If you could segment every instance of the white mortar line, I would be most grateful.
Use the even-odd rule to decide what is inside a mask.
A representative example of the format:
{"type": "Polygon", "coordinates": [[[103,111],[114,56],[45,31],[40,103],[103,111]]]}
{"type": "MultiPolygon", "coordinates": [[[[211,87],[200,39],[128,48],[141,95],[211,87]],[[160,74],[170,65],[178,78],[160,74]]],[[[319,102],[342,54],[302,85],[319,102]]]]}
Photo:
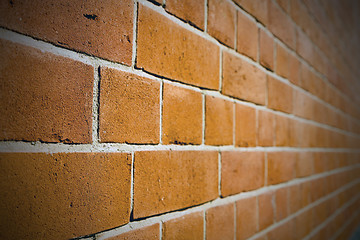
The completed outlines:
{"type": "Polygon", "coordinates": [[[236,104],[237,103],[233,102],[233,131],[232,129],[233,135],[233,146],[236,147],[236,104]]]}
{"type": "MultiPolygon", "coordinates": [[[[94,75],[93,92],[92,111],[92,143],[95,144],[99,142],[100,135],[99,128],[99,118],[100,114],[99,110],[100,104],[100,78],[99,65],[95,65],[94,68],[94,75]]],[[[1,144],[0,147],[1,149],[1,144]]]]}
{"type": "Polygon", "coordinates": [[[236,202],[233,203],[234,213],[234,240],[236,240],[237,230],[237,213],[236,202]]]}
{"type": "Polygon", "coordinates": [[[131,182],[130,195],[130,213],[132,213],[134,204],[134,176],[135,178],[134,173],[134,168],[135,170],[134,165],[135,154],[133,151],[131,154],[131,179],[130,184],[131,182]]]}
{"type": "Polygon", "coordinates": [[[218,155],[218,196],[221,196],[221,181],[222,173],[221,175],[222,167],[222,159],[221,152],[219,152],[218,155]]]}
{"type": "Polygon", "coordinates": [[[133,6],[134,4],[133,19],[133,33],[132,50],[132,62],[131,66],[134,70],[136,64],[137,50],[137,28],[138,22],[137,24],[138,16],[138,5],[137,0],[134,0],[133,6]]]}
{"type": "Polygon", "coordinates": [[[160,86],[159,103],[160,107],[159,120],[160,121],[159,124],[159,129],[160,127],[159,132],[160,136],[159,137],[159,143],[162,144],[163,132],[162,133],[163,128],[162,130],[163,126],[162,128],[163,122],[163,97],[164,85],[163,81],[161,81],[160,86]]]}
{"type": "Polygon", "coordinates": [[[206,240],[206,211],[203,211],[203,240],[206,240]]]}
{"type": "Polygon", "coordinates": [[[159,240],[162,240],[162,237],[163,233],[162,235],[163,231],[163,223],[161,220],[159,223],[159,240]]]}
{"type": "Polygon", "coordinates": [[[202,141],[201,146],[205,146],[205,133],[206,117],[206,104],[205,95],[203,92],[202,97],[202,141]]]}

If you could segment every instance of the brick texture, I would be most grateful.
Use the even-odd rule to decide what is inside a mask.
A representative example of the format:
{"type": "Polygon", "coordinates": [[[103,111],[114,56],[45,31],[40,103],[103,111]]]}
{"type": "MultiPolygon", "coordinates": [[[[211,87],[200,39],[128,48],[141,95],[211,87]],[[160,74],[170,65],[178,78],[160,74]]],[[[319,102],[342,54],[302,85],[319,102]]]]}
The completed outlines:
{"type": "Polygon", "coordinates": [[[261,64],[265,67],[272,70],[274,69],[274,41],[272,37],[266,32],[264,30],[260,30],[259,38],[260,38],[259,42],[260,60],[259,58],[260,64],[261,64]]]}
{"type": "Polygon", "coordinates": [[[257,60],[258,46],[258,36],[259,38],[258,28],[255,21],[252,20],[243,14],[242,12],[238,11],[237,14],[237,51],[251,58],[256,61],[257,60]]]}
{"type": "Polygon", "coordinates": [[[107,238],[107,240],[122,240],[141,239],[154,240],[158,240],[160,234],[159,223],[155,224],[131,231],[115,236],[116,237],[107,238]]]}
{"type": "Polygon", "coordinates": [[[259,220],[259,230],[265,229],[266,228],[272,224],[274,220],[274,215],[273,198],[273,194],[272,192],[268,192],[268,193],[260,195],[258,198],[259,220]]]}
{"type": "Polygon", "coordinates": [[[256,146],[256,136],[257,131],[256,126],[256,110],[253,108],[244,105],[236,104],[235,111],[235,142],[236,146],[247,147],[252,147],[256,146]]]}
{"type": "Polygon", "coordinates": [[[292,97],[293,90],[290,86],[270,76],[268,76],[268,107],[270,108],[288,113],[292,113],[293,103],[293,95],[292,97]]]}
{"type": "Polygon", "coordinates": [[[258,111],[258,145],[261,146],[273,146],[274,142],[274,132],[275,134],[274,125],[274,116],[275,115],[270,112],[266,111],[258,111]]]}
{"type": "Polygon", "coordinates": [[[218,240],[216,239],[233,240],[234,238],[234,211],[234,204],[228,204],[226,205],[218,206],[210,209],[206,211],[206,239],[209,240],[218,240]]]}
{"type": "Polygon", "coordinates": [[[176,240],[197,239],[203,239],[204,231],[203,233],[204,222],[203,224],[204,218],[202,212],[198,212],[190,214],[175,219],[164,222],[163,227],[163,240],[176,240]]]}
{"type": "Polygon", "coordinates": [[[256,203],[257,205],[256,197],[252,197],[250,198],[242,199],[236,202],[236,238],[237,240],[241,240],[249,238],[251,236],[256,233],[257,229],[258,219],[256,212],[256,211],[253,210],[257,208],[256,203]]]}
{"type": "Polygon", "coordinates": [[[288,152],[274,152],[272,153],[268,153],[268,184],[275,184],[290,180],[295,177],[295,164],[296,156],[294,153],[288,152]]]}
{"type": "Polygon", "coordinates": [[[166,1],[166,10],[187,22],[188,22],[203,30],[205,25],[204,21],[205,17],[204,18],[205,10],[205,5],[203,1],[183,0],[170,0],[166,1]]]}

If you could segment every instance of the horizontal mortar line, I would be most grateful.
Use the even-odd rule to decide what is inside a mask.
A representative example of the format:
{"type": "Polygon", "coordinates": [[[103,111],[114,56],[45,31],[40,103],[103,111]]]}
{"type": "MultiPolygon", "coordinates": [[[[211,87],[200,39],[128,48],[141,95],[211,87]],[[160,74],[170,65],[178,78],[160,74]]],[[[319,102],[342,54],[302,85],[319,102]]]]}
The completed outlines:
{"type": "Polygon", "coordinates": [[[222,146],[200,145],[167,145],[159,144],[155,145],[139,144],[109,143],[76,144],[53,143],[9,141],[0,141],[0,152],[37,152],[52,153],[63,152],[67,153],[86,152],[111,153],[122,152],[145,151],[171,150],[184,151],[228,151],[251,152],[339,152],[360,153],[360,149],[354,148],[311,148],[289,147],[263,147],[259,146],[255,147],[236,147],[232,145],[222,146]]]}
{"type": "MultiPolygon", "coordinates": [[[[223,198],[218,198],[216,199],[198,206],[186,208],[185,210],[174,210],[174,211],[155,216],[151,216],[145,219],[137,221],[130,222],[127,224],[111,230],[106,231],[96,234],[96,239],[102,240],[131,230],[140,228],[146,226],[180,217],[188,214],[201,211],[205,211],[211,208],[224,205],[233,203],[239,200],[257,196],[264,193],[268,193],[270,191],[274,191],[281,188],[288,187],[304,182],[310,181],[316,179],[343,172],[348,171],[353,169],[353,166],[324,173],[311,176],[306,179],[298,179],[292,180],[288,182],[279,184],[274,186],[267,186],[253,191],[245,192],[223,198]]],[[[353,183],[350,187],[360,181],[354,181],[347,184],[326,196],[310,204],[312,206],[316,205],[317,202],[322,202],[321,200],[324,198],[330,198],[327,196],[332,196],[337,193],[347,189],[349,184],[353,183]]],[[[292,215],[298,215],[302,213],[300,209],[299,211],[292,215]]],[[[360,167],[359,163],[356,167],[360,167]]]]}
{"type": "Polygon", "coordinates": [[[332,240],[336,240],[344,231],[351,223],[357,216],[360,212],[360,210],[359,210],[354,214],[353,215],[350,219],[346,220],[345,224],[342,225],[334,235],[331,239],[332,240]]]}

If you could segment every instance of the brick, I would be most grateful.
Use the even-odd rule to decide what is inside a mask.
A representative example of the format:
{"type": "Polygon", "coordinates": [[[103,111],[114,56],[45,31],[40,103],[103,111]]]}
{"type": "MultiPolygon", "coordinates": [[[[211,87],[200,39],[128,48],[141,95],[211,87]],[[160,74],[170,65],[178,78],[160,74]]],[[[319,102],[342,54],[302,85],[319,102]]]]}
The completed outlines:
{"type": "Polygon", "coordinates": [[[274,223],[274,209],[272,201],[273,197],[273,192],[268,192],[264,194],[258,196],[258,202],[259,206],[258,211],[259,209],[259,231],[260,231],[266,228],[274,223]]]}
{"type": "Polygon", "coordinates": [[[236,10],[234,6],[230,2],[226,0],[209,0],[208,5],[208,21],[207,26],[209,34],[219,40],[219,41],[232,48],[234,48],[235,40],[235,30],[236,10]]]}
{"type": "MultiPolygon", "coordinates": [[[[313,182],[303,182],[299,185],[300,197],[298,200],[299,201],[301,201],[301,207],[303,208],[310,204],[311,202],[311,190],[313,182]]],[[[321,189],[320,187],[319,189],[321,189]]]]}
{"type": "Polygon", "coordinates": [[[0,40],[0,49],[1,53],[0,60],[1,67],[0,74],[1,85],[0,88],[1,93],[0,98],[1,107],[0,112],[0,124],[1,128],[0,133],[0,140],[15,140],[53,142],[76,143],[91,143],[92,111],[92,99],[94,71],[93,67],[73,60],[40,51],[36,49],[4,40],[0,40]]]}
{"type": "Polygon", "coordinates": [[[134,200],[133,215],[135,219],[158,214],[196,205],[214,199],[218,196],[218,156],[217,152],[175,151],[143,151],[135,153],[134,166],[134,200]]]}
{"type": "Polygon", "coordinates": [[[205,101],[205,144],[210,145],[233,145],[233,125],[234,103],[232,102],[211,96],[206,96],[205,101]]]}
{"type": "Polygon", "coordinates": [[[56,153],[52,154],[42,153],[1,153],[0,158],[1,168],[0,187],[2,194],[0,201],[0,209],[3,219],[1,225],[1,236],[6,239],[68,239],[90,234],[120,226],[129,222],[130,216],[130,188],[131,166],[131,155],[124,153],[56,153]]]}
{"type": "Polygon", "coordinates": [[[300,84],[300,72],[301,64],[297,57],[291,54],[288,55],[289,63],[289,71],[288,78],[290,82],[294,84],[299,86],[300,84]]]}
{"type": "Polygon", "coordinates": [[[292,87],[268,75],[268,107],[273,108],[271,109],[282,111],[288,113],[292,113],[293,101],[293,94],[292,96],[293,91],[292,87]]]}
{"type": "Polygon", "coordinates": [[[38,0],[28,2],[2,2],[0,9],[0,26],[17,31],[55,44],[67,48],[72,49],[131,66],[132,52],[133,26],[133,8],[134,4],[131,0],[119,1],[113,0],[91,1],[83,2],[67,0],[61,1],[50,0],[45,2],[38,0]]]}
{"type": "Polygon", "coordinates": [[[288,0],[276,0],[276,1],[282,9],[288,13],[289,13],[290,9],[290,1],[288,0]]]}
{"type": "Polygon", "coordinates": [[[163,96],[163,107],[162,140],[164,144],[201,144],[202,140],[202,116],[203,112],[202,103],[202,93],[193,91],[166,83],[164,83],[163,96]]]}
{"type": "Polygon", "coordinates": [[[215,89],[219,89],[219,47],[213,43],[182,27],[161,14],[154,11],[140,4],[139,7],[137,45],[137,61],[136,66],[152,73],[159,75],[185,83],[206,88],[215,89]]]}
{"type": "Polygon", "coordinates": [[[274,116],[271,112],[259,110],[258,113],[258,145],[261,146],[273,146],[274,144],[274,138],[275,132],[274,125],[275,119],[274,121],[274,116]]]}
{"type": "Polygon", "coordinates": [[[203,224],[204,218],[202,212],[195,212],[175,219],[169,220],[163,223],[163,229],[162,233],[163,235],[162,239],[167,240],[176,240],[199,239],[203,239],[204,231],[204,222],[203,224]]]}
{"type": "Polygon", "coordinates": [[[258,43],[259,35],[258,31],[259,31],[255,21],[254,21],[247,16],[243,13],[239,11],[237,13],[237,48],[236,50],[240,53],[245,55],[251,58],[256,61],[257,60],[258,50],[258,43]]]}
{"type": "Polygon", "coordinates": [[[274,70],[274,40],[268,33],[261,29],[260,30],[260,44],[259,48],[260,54],[260,58],[259,60],[261,65],[271,70],[274,70]]]}
{"type": "Polygon", "coordinates": [[[313,153],[309,152],[299,152],[298,154],[297,152],[296,167],[296,176],[299,177],[304,177],[313,174],[313,161],[314,163],[313,157],[314,159],[313,153]]]}
{"type": "Polygon", "coordinates": [[[109,238],[106,240],[132,240],[139,239],[154,240],[158,240],[160,236],[160,232],[159,223],[157,223],[155,224],[131,231],[124,233],[114,237],[109,238]]]}
{"type": "Polygon", "coordinates": [[[270,185],[288,181],[294,178],[295,176],[295,165],[296,155],[292,152],[269,152],[268,155],[268,184],[270,185]]]}
{"type": "Polygon", "coordinates": [[[221,160],[222,164],[221,171],[221,192],[222,196],[226,196],[242,192],[247,191],[253,190],[264,186],[264,153],[258,152],[221,152],[221,160]]]}
{"type": "Polygon", "coordinates": [[[267,240],[281,240],[296,239],[295,236],[296,229],[295,224],[293,220],[290,220],[273,229],[267,233],[267,240]]]}
{"type": "Polygon", "coordinates": [[[327,167],[328,165],[325,153],[323,152],[315,152],[314,155],[314,173],[320,173],[324,172],[329,169],[327,167]]]}
{"type": "Polygon", "coordinates": [[[288,118],[284,116],[279,115],[275,115],[275,145],[278,146],[291,146],[291,142],[292,142],[290,134],[290,125],[291,120],[288,118]]]}
{"type": "Polygon", "coordinates": [[[265,104],[266,94],[266,73],[259,69],[255,66],[228,52],[224,51],[223,56],[223,73],[222,88],[221,92],[226,95],[263,105],[265,104]]]}
{"type": "Polygon", "coordinates": [[[165,6],[167,11],[171,13],[189,23],[203,30],[204,28],[204,22],[205,6],[204,1],[182,0],[167,0],[165,6]]]}
{"type": "Polygon", "coordinates": [[[256,18],[258,20],[264,24],[264,25],[268,25],[268,0],[234,0],[234,2],[235,2],[256,18]]]}
{"type": "Polygon", "coordinates": [[[297,185],[293,185],[289,187],[289,206],[290,214],[292,214],[298,211],[302,207],[302,203],[300,199],[301,198],[300,191],[300,186],[299,184],[297,185]]]}
{"type": "Polygon", "coordinates": [[[99,130],[101,142],[138,143],[158,143],[160,132],[160,83],[154,80],[110,68],[101,68],[100,101],[100,114],[99,119],[100,123],[99,130]]]}
{"type": "Polygon", "coordinates": [[[236,239],[239,240],[247,239],[253,235],[257,232],[257,214],[255,210],[256,208],[256,197],[249,197],[251,198],[242,199],[237,201],[236,204],[236,239]]]}
{"type": "Polygon", "coordinates": [[[295,240],[296,239],[302,239],[310,233],[311,229],[312,221],[312,217],[311,213],[312,213],[311,209],[309,210],[308,210],[295,217],[296,236],[295,240]]]}
{"type": "Polygon", "coordinates": [[[206,240],[216,240],[220,239],[229,240],[233,240],[234,238],[234,211],[234,204],[233,203],[225,205],[210,208],[206,213],[206,240]]]}
{"type": "Polygon", "coordinates": [[[247,147],[252,147],[256,146],[256,113],[255,109],[244,105],[236,104],[235,109],[235,142],[236,146],[247,147]]]}
{"type": "Polygon", "coordinates": [[[276,208],[275,217],[277,222],[285,218],[289,215],[289,207],[288,188],[281,188],[275,191],[275,200],[276,208]]]}
{"type": "Polygon", "coordinates": [[[289,55],[290,55],[288,51],[282,46],[278,44],[276,44],[276,66],[275,70],[276,74],[277,74],[285,78],[288,78],[289,76],[289,55]]]}
{"type": "Polygon", "coordinates": [[[311,41],[307,35],[300,30],[297,30],[296,33],[296,52],[303,58],[308,62],[311,62],[313,58],[314,50],[315,52],[314,47],[311,41]]]}

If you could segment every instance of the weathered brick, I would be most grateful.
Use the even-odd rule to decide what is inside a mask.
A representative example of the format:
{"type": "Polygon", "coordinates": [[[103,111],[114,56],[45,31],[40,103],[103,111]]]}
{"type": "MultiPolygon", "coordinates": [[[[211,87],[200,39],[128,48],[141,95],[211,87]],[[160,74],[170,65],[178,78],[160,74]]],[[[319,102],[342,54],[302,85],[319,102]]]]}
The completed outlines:
{"type": "Polygon", "coordinates": [[[240,11],[238,11],[237,14],[237,48],[236,50],[240,53],[245,55],[251,58],[256,61],[257,60],[258,48],[258,36],[259,38],[258,28],[255,21],[254,21],[240,11]]]}
{"type": "Polygon", "coordinates": [[[233,121],[234,103],[229,101],[211,96],[206,96],[205,101],[205,144],[210,145],[233,145],[233,121]]]}
{"type": "Polygon", "coordinates": [[[235,111],[235,142],[236,146],[247,147],[254,147],[256,144],[256,111],[254,108],[250,107],[244,105],[236,104],[235,111]]]}
{"type": "Polygon", "coordinates": [[[275,133],[274,124],[275,120],[274,119],[274,114],[270,112],[266,111],[259,110],[258,113],[258,141],[257,141],[259,146],[273,146],[274,144],[274,137],[275,133]]]}
{"type": "Polygon", "coordinates": [[[296,167],[296,176],[299,177],[304,177],[313,174],[313,153],[309,152],[299,152],[298,154],[297,152],[296,167]]]}
{"type": "Polygon", "coordinates": [[[278,44],[276,44],[276,62],[275,67],[276,65],[275,71],[277,74],[285,78],[288,78],[289,76],[289,57],[290,59],[289,55],[290,55],[288,51],[282,46],[278,44]]]}
{"type": "Polygon", "coordinates": [[[226,95],[264,105],[266,96],[266,74],[262,70],[240,58],[228,52],[224,51],[223,56],[223,68],[222,93],[226,95]]]}
{"type": "Polygon", "coordinates": [[[133,214],[135,219],[170,211],[195,205],[214,199],[218,196],[218,152],[175,151],[142,151],[135,153],[134,166],[134,203],[133,214]]]}
{"type": "Polygon", "coordinates": [[[292,113],[293,103],[293,91],[292,87],[268,75],[268,107],[269,107],[276,110],[282,111],[288,113],[292,113]]]}
{"type": "Polygon", "coordinates": [[[199,239],[203,239],[204,231],[204,225],[203,220],[204,222],[203,212],[197,212],[189,214],[180,217],[175,219],[169,220],[163,223],[162,239],[167,240],[176,240],[199,239]]]}
{"type": "Polygon", "coordinates": [[[271,70],[274,70],[274,40],[268,33],[261,29],[260,30],[260,44],[259,48],[260,54],[260,58],[259,60],[261,65],[271,70]]]}
{"type": "Polygon", "coordinates": [[[272,204],[273,194],[273,192],[268,192],[258,196],[258,200],[259,208],[258,206],[259,214],[259,231],[260,231],[266,228],[272,224],[273,224],[274,220],[274,208],[272,204]]]}
{"type": "Polygon", "coordinates": [[[289,207],[288,192],[288,188],[281,188],[277,190],[276,189],[275,195],[276,213],[275,217],[277,222],[283,219],[289,215],[289,207]]]}
{"type": "Polygon", "coordinates": [[[229,240],[233,240],[235,231],[234,230],[234,204],[233,203],[225,205],[210,208],[206,213],[206,240],[216,240],[220,239],[229,240]]]}
{"type": "Polygon", "coordinates": [[[288,181],[294,178],[295,176],[295,165],[296,157],[295,153],[291,152],[269,152],[268,155],[268,182],[267,182],[269,185],[276,184],[283,182],[288,181]]]}
{"type": "Polygon", "coordinates": [[[124,153],[57,153],[53,154],[41,153],[1,153],[0,158],[0,173],[0,187],[2,194],[0,201],[0,210],[2,218],[1,225],[1,236],[5,239],[69,239],[113,228],[129,222],[130,216],[130,191],[131,155],[124,153]]]}
{"type": "Polygon", "coordinates": [[[206,88],[219,89],[219,47],[213,43],[188,30],[173,22],[166,17],[140,4],[139,6],[137,46],[137,67],[142,68],[150,72],[169,78],[182,82],[206,88]]]}
{"type": "Polygon", "coordinates": [[[40,51],[36,49],[4,40],[0,40],[0,49],[1,53],[0,60],[1,67],[0,72],[0,89],[1,93],[0,98],[1,107],[0,112],[0,140],[17,140],[74,143],[91,143],[92,109],[92,99],[94,71],[92,66],[86,65],[80,62],[40,51]]]}
{"type": "Polygon", "coordinates": [[[202,140],[202,93],[165,83],[163,91],[163,105],[162,140],[164,144],[201,144],[202,140]]]}
{"type": "Polygon", "coordinates": [[[268,0],[234,0],[236,3],[242,7],[248,12],[265,25],[268,25],[268,0]]]}
{"type": "Polygon", "coordinates": [[[187,22],[188,22],[193,25],[194,25],[203,30],[204,28],[204,23],[205,5],[204,1],[182,0],[167,0],[165,6],[167,11],[182,19],[187,22]]]}
{"type": "Polygon", "coordinates": [[[227,0],[209,0],[208,5],[208,33],[212,36],[219,40],[219,41],[232,48],[234,48],[235,40],[235,31],[236,11],[235,7],[227,0]]]}
{"type": "Polygon", "coordinates": [[[133,25],[133,1],[129,0],[122,1],[110,0],[105,0],[97,1],[93,0],[84,2],[67,0],[61,1],[50,0],[46,1],[35,0],[27,2],[26,1],[16,2],[2,2],[0,6],[0,26],[54,43],[63,47],[73,49],[114,61],[131,65],[132,53],[133,25]]]}
{"type": "Polygon", "coordinates": [[[108,238],[106,239],[109,240],[126,240],[139,239],[154,240],[158,240],[160,236],[160,231],[159,224],[158,223],[138,229],[127,232],[114,237],[108,238]]]}
{"type": "Polygon", "coordinates": [[[255,210],[256,208],[257,200],[256,202],[256,197],[249,197],[251,198],[242,199],[237,201],[236,204],[236,239],[239,240],[243,240],[248,238],[255,234],[257,231],[257,214],[255,210]]]}
{"type": "Polygon", "coordinates": [[[290,123],[290,119],[284,116],[279,115],[275,115],[275,145],[278,146],[292,146],[291,141],[290,130],[291,132],[290,123]]]}
{"type": "Polygon", "coordinates": [[[99,130],[101,142],[139,143],[158,143],[160,132],[160,83],[154,80],[138,76],[134,74],[121,71],[109,68],[101,68],[100,101],[100,114],[99,119],[100,123],[99,130]]]}
{"type": "Polygon", "coordinates": [[[245,191],[253,190],[264,186],[264,153],[260,152],[221,152],[221,161],[222,165],[221,170],[221,192],[222,196],[226,196],[239,193],[245,191]]]}

